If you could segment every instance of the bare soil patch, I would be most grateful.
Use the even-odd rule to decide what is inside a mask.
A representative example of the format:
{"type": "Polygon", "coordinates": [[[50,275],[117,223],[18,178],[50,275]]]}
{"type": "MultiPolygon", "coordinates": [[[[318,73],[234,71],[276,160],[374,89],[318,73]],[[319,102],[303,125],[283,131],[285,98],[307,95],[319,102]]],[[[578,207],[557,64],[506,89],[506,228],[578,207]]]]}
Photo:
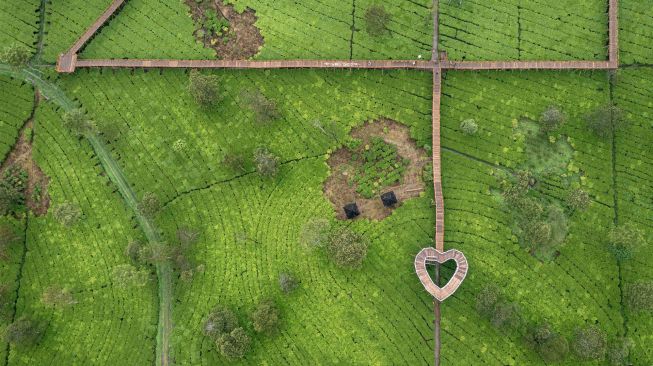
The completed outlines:
{"type": "MultiPolygon", "coordinates": [[[[33,129],[34,125],[33,116],[31,116],[23,126],[20,131],[18,140],[0,167],[0,176],[4,176],[5,172],[12,167],[16,167],[25,172],[28,176],[27,185],[25,191],[25,204],[35,215],[40,216],[45,215],[49,209],[50,199],[47,190],[50,179],[43,172],[33,159],[32,152],[33,129]]],[[[38,104],[40,97],[37,90],[34,102],[38,104]]]]}
{"type": "Polygon", "coordinates": [[[375,220],[381,220],[390,215],[395,208],[400,206],[403,201],[419,196],[426,188],[422,178],[422,172],[426,164],[430,163],[430,158],[424,150],[417,147],[415,141],[411,139],[408,127],[388,119],[381,119],[376,121],[368,122],[352,131],[351,136],[363,141],[363,144],[368,144],[373,137],[380,137],[387,143],[395,146],[400,157],[410,161],[399,183],[382,188],[382,192],[393,191],[399,200],[398,204],[391,208],[385,207],[379,197],[368,199],[360,195],[357,191],[357,185],[351,180],[355,172],[355,167],[352,163],[352,152],[347,148],[342,148],[334,152],[329,158],[327,162],[331,170],[331,174],[327,179],[324,186],[324,192],[331,202],[336,212],[336,217],[341,220],[345,220],[346,218],[343,208],[346,204],[356,202],[361,213],[359,217],[369,218],[375,220]]]}
{"type": "Polygon", "coordinates": [[[214,49],[218,58],[226,60],[237,60],[248,59],[256,55],[264,43],[264,39],[255,24],[257,20],[254,9],[248,8],[240,14],[235,10],[233,5],[225,5],[222,0],[205,1],[199,4],[194,0],[185,0],[186,4],[190,7],[192,16],[197,26],[194,35],[205,47],[214,49]],[[216,21],[225,23],[225,29],[214,29],[213,25],[216,21]]]}

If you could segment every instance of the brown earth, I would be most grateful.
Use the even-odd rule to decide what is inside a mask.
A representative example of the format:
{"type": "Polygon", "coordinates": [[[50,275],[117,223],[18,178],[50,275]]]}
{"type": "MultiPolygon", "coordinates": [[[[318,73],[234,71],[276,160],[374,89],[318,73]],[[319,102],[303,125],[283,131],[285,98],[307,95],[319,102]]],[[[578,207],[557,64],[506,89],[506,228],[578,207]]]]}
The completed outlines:
{"type": "Polygon", "coordinates": [[[239,13],[234,9],[233,5],[225,5],[222,0],[215,0],[208,6],[217,12],[218,16],[222,15],[230,24],[226,36],[221,36],[214,34],[206,35],[204,38],[200,33],[200,28],[203,21],[205,19],[206,5],[199,4],[194,0],[186,0],[186,4],[191,8],[191,15],[198,27],[194,34],[197,39],[203,43],[205,47],[214,49],[218,58],[225,60],[239,60],[248,59],[256,55],[265,42],[259,30],[255,25],[257,18],[253,9],[247,8],[244,12],[239,13]]]}
{"type": "Polygon", "coordinates": [[[376,136],[381,137],[384,141],[397,147],[398,155],[402,158],[410,161],[400,182],[394,185],[382,188],[382,192],[394,191],[399,203],[393,208],[386,208],[378,197],[371,199],[364,198],[356,192],[356,183],[350,184],[349,179],[355,173],[351,161],[351,152],[346,148],[342,148],[334,152],[329,158],[327,162],[332,173],[327,179],[324,186],[324,192],[331,202],[336,212],[336,217],[341,220],[345,220],[346,218],[343,208],[347,203],[356,202],[361,213],[359,217],[381,220],[390,215],[395,208],[400,206],[405,200],[419,196],[424,191],[425,187],[422,177],[422,171],[425,165],[430,162],[430,158],[424,150],[417,147],[415,141],[411,139],[408,127],[388,119],[382,119],[375,121],[369,122],[351,132],[352,137],[363,140],[363,144],[369,143],[370,139],[376,136]]]}
{"type": "MultiPolygon", "coordinates": [[[[23,170],[28,174],[28,178],[27,187],[25,193],[25,201],[26,205],[35,215],[40,216],[45,215],[49,209],[50,199],[47,190],[50,178],[46,176],[33,159],[32,154],[32,141],[26,134],[27,129],[33,129],[34,125],[33,116],[31,116],[23,126],[20,131],[18,140],[0,167],[0,176],[3,176],[5,171],[13,166],[18,167],[23,170]],[[40,187],[40,194],[35,194],[37,187],[40,187]]],[[[37,90],[35,97],[35,103],[38,104],[40,97],[37,90]]]]}

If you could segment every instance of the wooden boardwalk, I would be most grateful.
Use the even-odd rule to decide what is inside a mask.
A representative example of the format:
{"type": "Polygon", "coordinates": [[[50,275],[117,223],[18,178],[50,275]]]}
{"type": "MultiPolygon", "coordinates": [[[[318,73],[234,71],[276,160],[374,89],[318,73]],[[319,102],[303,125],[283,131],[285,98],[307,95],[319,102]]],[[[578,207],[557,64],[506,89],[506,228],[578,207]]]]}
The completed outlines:
{"type": "Polygon", "coordinates": [[[476,71],[483,70],[604,70],[616,68],[616,65],[609,61],[454,61],[446,60],[440,62],[441,68],[452,70],[472,70],[476,71]]]}

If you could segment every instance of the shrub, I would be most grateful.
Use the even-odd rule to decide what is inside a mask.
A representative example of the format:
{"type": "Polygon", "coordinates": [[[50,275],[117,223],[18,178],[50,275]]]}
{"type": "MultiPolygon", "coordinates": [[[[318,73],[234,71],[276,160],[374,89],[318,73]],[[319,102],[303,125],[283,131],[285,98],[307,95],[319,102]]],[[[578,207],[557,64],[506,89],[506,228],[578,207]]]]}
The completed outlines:
{"type": "Polygon", "coordinates": [[[140,261],[140,252],[143,246],[142,243],[137,240],[131,240],[125,249],[125,255],[129,258],[130,258],[133,263],[139,263],[140,261]]]}
{"type": "Polygon", "coordinates": [[[19,238],[14,229],[11,225],[4,223],[0,224],[0,259],[7,259],[9,254],[8,253],[9,248],[16,243],[17,243],[19,238]]]}
{"type": "Polygon", "coordinates": [[[476,134],[478,130],[478,126],[474,119],[468,119],[461,122],[459,127],[462,132],[467,135],[474,135],[476,134]]]}
{"type": "Polygon", "coordinates": [[[628,223],[612,228],[608,236],[608,249],[615,255],[616,259],[621,261],[630,259],[637,250],[638,248],[646,245],[646,239],[643,231],[638,228],[634,225],[630,223],[628,223]]]}
{"type": "Polygon", "coordinates": [[[360,268],[367,254],[368,241],[363,236],[355,232],[351,229],[347,227],[340,227],[333,232],[327,245],[328,254],[333,261],[340,267],[355,268],[360,268]]]}
{"type": "Polygon", "coordinates": [[[494,309],[498,302],[500,297],[499,289],[493,285],[487,285],[481,289],[478,293],[476,297],[476,310],[480,315],[488,318],[492,316],[494,309]]]}
{"type": "Polygon", "coordinates": [[[237,327],[229,333],[226,333],[222,335],[217,339],[216,344],[221,354],[227,358],[234,359],[242,358],[246,354],[250,347],[251,342],[250,338],[242,327],[237,327]]]}
{"type": "Polygon", "coordinates": [[[272,300],[265,300],[259,304],[251,316],[252,323],[255,330],[257,332],[271,335],[277,332],[279,324],[279,310],[276,305],[272,300]]]}
{"type": "Polygon", "coordinates": [[[149,192],[145,192],[140,202],[138,203],[137,208],[140,213],[147,218],[152,218],[159,212],[161,208],[161,204],[158,198],[155,193],[149,192]]]}
{"type": "Polygon", "coordinates": [[[615,132],[625,127],[626,125],[626,121],[623,113],[621,109],[614,105],[610,104],[599,108],[585,117],[588,128],[598,137],[605,138],[610,137],[615,132]]]}
{"type": "Polygon", "coordinates": [[[10,319],[10,313],[9,309],[11,308],[12,304],[12,296],[9,285],[4,284],[0,284],[0,322],[4,322],[6,320],[10,319]]]}
{"type": "Polygon", "coordinates": [[[565,114],[556,106],[549,106],[541,115],[539,120],[540,126],[540,130],[542,133],[546,133],[554,131],[565,123],[567,118],[565,114]]]}
{"type": "Polygon", "coordinates": [[[231,153],[224,156],[222,163],[227,166],[230,170],[234,172],[241,173],[245,171],[245,159],[241,154],[231,153]]]}
{"type": "Polygon", "coordinates": [[[93,121],[89,119],[85,112],[81,108],[77,108],[67,112],[63,116],[63,125],[69,130],[75,134],[79,136],[87,136],[96,134],[98,130],[97,124],[93,121]]]}
{"type": "Polygon", "coordinates": [[[495,307],[490,320],[493,326],[497,328],[505,330],[517,328],[520,325],[521,321],[517,304],[509,302],[499,302],[495,307]]]}
{"type": "Polygon", "coordinates": [[[298,286],[298,282],[297,281],[293,275],[289,273],[284,272],[279,274],[279,285],[281,290],[286,294],[288,294],[295,290],[298,286]]]}
{"type": "Polygon", "coordinates": [[[626,287],[625,295],[624,295],[627,306],[631,309],[635,311],[653,311],[653,282],[644,282],[642,283],[638,283],[632,284],[626,287]]]}
{"type": "Polygon", "coordinates": [[[591,199],[588,193],[581,189],[575,189],[570,192],[567,197],[566,202],[567,206],[573,210],[578,210],[583,211],[587,209],[591,203],[591,199]]]}
{"type": "Polygon", "coordinates": [[[168,245],[164,243],[149,243],[143,246],[142,246],[139,252],[139,259],[145,263],[154,265],[162,263],[172,258],[173,253],[168,245]]]}
{"type": "Polygon", "coordinates": [[[582,329],[578,329],[576,332],[572,348],[579,358],[586,360],[603,360],[605,357],[607,345],[607,336],[602,330],[597,327],[592,325],[582,329]]]}
{"type": "Polygon", "coordinates": [[[256,90],[257,91],[251,91],[244,94],[245,99],[249,105],[250,108],[254,113],[256,121],[260,123],[268,123],[279,119],[281,115],[277,108],[276,102],[268,98],[260,91],[256,90]]]}
{"type": "Polygon", "coordinates": [[[119,287],[126,287],[130,286],[143,287],[148,283],[150,276],[146,270],[142,269],[138,269],[132,265],[128,264],[123,264],[114,267],[112,271],[112,278],[115,284],[119,287]]]}
{"type": "Polygon", "coordinates": [[[527,343],[548,363],[561,362],[565,358],[569,351],[569,345],[566,339],[552,330],[549,324],[544,324],[530,328],[527,332],[526,337],[527,343]]]}
{"type": "Polygon", "coordinates": [[[212,311],[207,317],[203,323],[202,327],[202,331],[204,335],[216,341],[224,334],[227,334],[233,331],[238,325],[238,320],[235,314],[229,309],[225,307],[217,306],[212,311]]]}
{"type": "Polygon", "coordinates": [[[382,5],[373,5],[368,8],[365,13],[366,29],[368,34],[374,37],[379,37],[390,32],[386,25],[391,21],[392,17],[385,9],[382,5]]]}
{"type": "Polygon", "coordinates": [[[630,353],[630,349],[633,344],[629,339],[624,338],[620,338],[610,343],[607,353],[607,358],[611,366],[623,366],[628,365],[628,358],[630,353]]]}
{"type": "Polygon", "coordinates": [[[28,48],[18,43],[13,44],[8,46],[4,49],[0,59],[2,62],[18,68],[26,66],[30,59],[32,55],[32,51],[28,48]]]}
{"type": "Polygon", "coordinates": [[[309,249],[326,247],[330,239],[330,234],[332,229],[331,224],[327,219],[319,218],[313,218],[303,225],[300,234],[300,243],[309,249]]]}
{"type": "Polygon", "coordinates": [[[41,301],[45,306],[53,308],[64,308],[77,303],[72,294],[68,289],[57,286],[49,286],[43,293],[41,297],[41,301]]]}
{"type": "Polygon", "coordinates": [[[70,202],[64,202],[54,208],[53,213],[54,218],[62,225],[66,227],[70,227],[77,223],[82,217],[82,212],[78,205],[70,202]]]}
{"type": "Polygon", "coordinates": [[[25,317],[21,317],[6,327],[3,334],[4,341],[13,345],[23,347],[31,346],[37,343],[43,335],[44,329],[44,324],[25,317]]]}
{"type": "Polygon", "coordinates": [[[187,146],[187,144],[185,140],[183,139],[177,139],[172,145],[172,150],[177,153],[180,153],[186,150],[187,146]]]}
{"type": "Polygon", "coordinates": [[[278,167],[279,161],[278,157],[270,152],[265,148],[262,147],[255,150],[254,157],[256,168],[260,175],[264,177],[274,177],[278,172],[278,167]]]}
{"type": "Polygon", "coordinates": [[[27,187],[27,183],[28,177],[26,171],[15,165],[11,165],[5,170],[4,174],[0,180],[0,216],[1,216],[11,213],[15,213],[22,210],[24,206],[25,196],[25,191],[27,187]]]}
{"type": "Polygon", "coordinates": [[[220,101],[219,88],[219,78],[215,75],[204,75],[196,70],[191,70],[189,77],[189,84],[188,88],[191,95],[200,106],[205,107],[209,107],[215,105],[220,101]]]}

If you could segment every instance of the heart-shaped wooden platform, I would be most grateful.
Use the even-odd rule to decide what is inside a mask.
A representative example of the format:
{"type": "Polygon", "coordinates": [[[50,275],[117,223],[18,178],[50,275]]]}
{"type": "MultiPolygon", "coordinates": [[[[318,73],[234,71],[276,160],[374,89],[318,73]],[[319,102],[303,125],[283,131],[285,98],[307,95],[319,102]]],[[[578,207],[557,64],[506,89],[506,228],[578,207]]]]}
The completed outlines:
{"type": "Polygon", "coordinates": [[[421,250],[415,258],[414,264],[416,273],[425,289],[434,297],[441,302],[453,294],[459,287],[466,276],[468,268],[468,263],[466,258],[462,252],[454,249],[449,250],[443,253],[432,247],[428,247],[421,250]],[[449,260],[454,260],[457,265],[456,271],[448,282],[444,287],[439,287],[433,280],[429,274],[426,267],[427,264],[442,264],[449,260]]]}

